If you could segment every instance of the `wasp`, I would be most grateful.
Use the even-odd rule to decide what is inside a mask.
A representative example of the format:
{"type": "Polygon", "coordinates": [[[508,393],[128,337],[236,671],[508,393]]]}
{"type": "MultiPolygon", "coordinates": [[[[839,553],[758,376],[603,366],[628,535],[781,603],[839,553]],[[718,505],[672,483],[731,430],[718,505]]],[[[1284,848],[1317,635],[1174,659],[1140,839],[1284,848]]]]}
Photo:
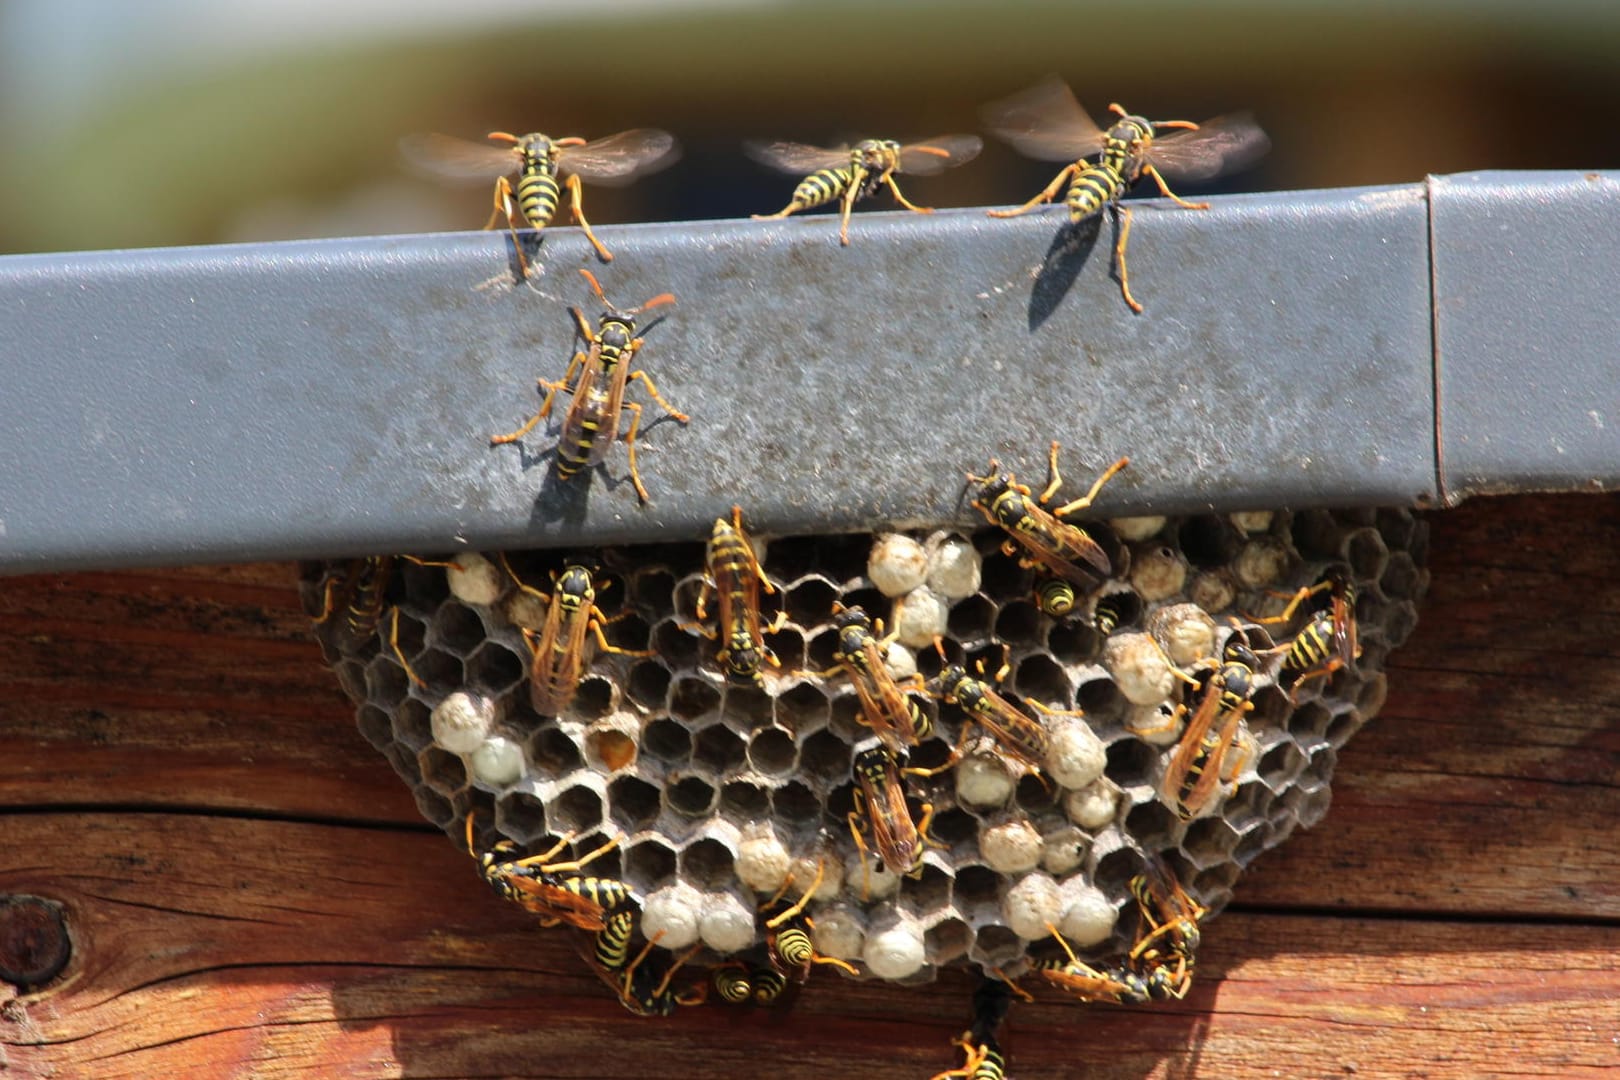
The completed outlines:
{"type": "Polygon", "coordinates": [[[971,135],[947,135],[904,146],[896,140],[867,139],[852,147],[824,148],[790,142],[748,143],[745,150],[755,161],[786,173],[805,174],[787,207],[774,214],[754,215],[755,220],[780,219],[839,199],[841,208],[840,242],[847,247],[849,219],[853,205],[886,185],[901,206],[917,213],[932,213],[932,209],[914,205],[901,193],[893,174],[933,175],[972,160],[982,150],[982,139],[971,135]]]}
{"type": "Polygon", "coordinates": [[[727,1004],[739,1005],[748,1004],[767,1005],[776,1001],[787,987],[787,978],[773,970],[739,962],[732,962],[715,967],[710,974],[716,991],[727,1004]]]}
{"type": "MultiPolygon", "coordinates": [[[[1174,751],[1162,781],[1161,793],[1184,821],[1195,818],[1208,807],[1224,779],[1237,776],[1247,762],[1248,751],[1238,746],[1244,715],[1253,709],[1256,669],[1261,665],[1256,655],[1235,636],[1227,644],[1221,662],[1211,658],[1200,663],[1201,676],[1187,676],[1172,665],[1171,670],[1187,683],[1198,702],[1174,751]]],[[[1185,701],[1177,710],[1177,718],[1188,711],[1185,701]]]]}
{"type": "Polygon", "coordinates": [[[937,1074],[933,1080],[1005,1080],[1005,1060],[995,1035],[1010,1008],[1014,993],[1024,994],[1002,979],[986,977],[982,979],[973,996],[973,1016],[969,1029],[952,1041],[953,1045],[961,1047],[967,1056],[963,1067],[937,1074]]]}
{"type": "MultiPolygon", "coordinates": [[[[1020,711],[1004,698],[988,682],[971,677],[962,665],[949,665],[940,676],[941,695],[946,702],[959,705],[969,717],[992,736],[1002,751],[1030,771],[1038,773],[1050,750],[1050,738],[1044,723],[1020,711]]],[[[1053,710],[1027,697],[1026,704],[1044,715],[1081,716],[1081,712],[1053,710]]],[[[1003,663],[993,678],[999,683],[1004,679],[1009,669],[1004,646],[1003,663]]]]}
{"type": "MultiPolygon", "coordinates": [[[[906,746],[915,746],[932,734],[932,723],[928,716],[891,675],[884,663],[884,654],[892,638],[877,638],[882,632],[881,620],[875,625],[860,606],[838,610],[833,620],[837,635],[834,667],[813,674],[819,678],[827,678],[846,670],[858,696],[864,721],[890,749],[903,754],[906,746]]],[[[921,689],[921,677],[913,677],[916,688],[921,689]]]]}
{"type": "Polygon", "coordinates": [[[764,633],[777,633],[787,618],[785,610],[762,629],[759,602],[760,592],[776,593],[759,562],[751,542],[741,523],[741,506],[734,506],[731,520],[716,518],[706,552],[708,575],[699,594],[696,610],[699,621],[707,617],[706,601],[711,594],[718,598],[717,629],[712,630],[697,624],[694,628],[708,638],[724,637],[724,644],[715,655],[729,682],[738,685],[763,685],[761,667],[765,662],[776,668],[780,663],[764,641],[764,633]]]}
{"type": "Polygon", "coordinates": [[[1052,200],[1067,187],[1066,201],[1071,221],[1078,223],[1108,208],[1118,216],[1120,225],[1114,253],[1123,299],[1135,313],[1144,310],[1130,292],[1126,260],[1132,210],[1118,206],[1123,195],[1144,177],[1151,177],[1163,195],[1185,209],[1206,210],[1208,202],[1189,202],[1170,190],[1165,175],[1191,181],[1203,181],[1250,164],[1268,149],[1269,140],[1248,114],[1232,114],[1199,124],[1188,121],[1149,121],[1112,103],[1109,110],[1117,117],[1106,132],[1096,125],[1063,82],[1054,76],[1018,94],[985,107],[982,114],[992,133],[1013,145],[1018,151],[1037,160],[1069,162],[1043,191],[1017,209],[988,212],[992,217],[1016,217],[1052,200]],[[1100,155],[1096,163],[1085,160],[1095,153],[1100,155]],[[1166,129],[1180,129],[1161,138],[1166,129]]]}
{"type": "Polygon", "coordinates": [[[919,820],[913,823],[902,783],[902,772],[925,777],[937,774],[954,764],[954,760],[934,769],[901,769],[895,756],[883,745],[873,745],[856,753],[852,764],[855,777],[854,806],[847,819],[849,828],[860,855],[863,873],[863,898],[870,893],[870,872],[867,862],[868,847],[862,836],[863,828],[870,830],[874,846],[885,867],[892,873],[916,878],[922,874],[924,846],[930,842],[928,828],[933,816],[933,806],[924,803],[919,820]]]}
{"type": "Polygon", "coordinates": [[[563,185],[568,189],[571,212],[602,261],[612,261],[612,255],[595,236],[582,210],[582,179],[607,186],[620,186],[674,163],[678,156],[677,144],[670,134],[656,129],[634,129],[588,142],[578,136],[556,139],[537,133],[518,136],[505,132],[492,132],[486,137],[504,145],[488,146],[438,134],[412,135],[401,141],[401,149],[407,160],[433,173],[452,178],[495,178],[492,213],[484,228],[491,228],[504,213],[524,276],[530,272],[516,233],[519,219],[539,233],[551,223],[560,203],[563,185]],[[518,177],[515,190],[509,178],[514,171],[518,177]]]}
{"type": "Polygon", "coordinates": [[[1089,507],[1103,486],[1130,462],[1127,456],[1119,459],[1098,478],[1086,495],[1056,508],[1046,508],[1062,484],[1057,462],[1059,443],[1054,439],[1049,450],[1050,482],[1036,498],[1028,486],[1017,483],[1012,473],[999,471],[999,462],[992,458],[987,476],[967,473],[968,482],[978,485],[969,501],[993,524],[1001,526],[1010,535],[1001,548],[1006,555],[1019,556],[1021,565],[1038,567],[1057,578],[1090,591],[1109,577],[1113,568],[1106,552],[1081,528],[1062,520],[1064,516],[1089,507]]]}
{"type": "Polygon", "coordinates": [[[1127,960],[1141,973],[1151,996],[1156,1000],[1183,999],[1190,989],[1195,955],[1201,939],[1199,924],[1208,910],[1189,896],[1161,858],[1153,857],[1143,872],[1132,879],[1130,889],[1138,905],[1140,916],[1137,938],[1127,960]]]}
{"type": "Polygon", "coordinates": [[[761,908],[765,921],[767,957],[776,973],[801,984],[808,979],[812,965],[821,964],[839,967],[852,975],[858,975],[857,970],[843,960],[816,953],[808,932],[814,926],[802,913],[823,880],[823,867],[819,862],[815,879],[796,902],[789,904],[784,903],[784,894],[793,882],[791,873],[777,894],[761,908]]]}
{"type": "Polygon", "coordinates": [[[1280,670],[1296,673],[1295,693],[1301,683],[1311,679],[1328,677],[1341,668],[1352,670],[1361,653],[1355,611],[1357,590],[1347,567],[1330,566],[1312,586],[1302,587],[1278,616],[1256,620],[1260,624],[1286,623],[1291,620],[1301,604],[1308,600],[1313,600],[1314,617],[1282,651],[1284,655],[1280,670]]]}
{"type": "Polygon", "coordinates": [[[312,620],[318,625],[327,623],[339,609],[344,614],[337,630],[347,644],[355,648],[376,633],[383,612],[387,605],[386,598],[399,558],[420,566],[458,569],[453,562],[429,560],[410,555],[376,556],[348,560],[336,569],[328,571],[322,580],[322,611],[312,620]]]}
{"type": "Polygon", "coordinates": [[[700,982],[681,992],[672,991],[671,984],[675,974],[702,946],[695,946],[680,956],[665,963],[645,963],[662,932],[647,942],[633,959],[627,959],[629,943],[635,927],[634,913],[624,911],[609,918],[607,927],[597,935],[596,958],[599,973],[615,990],[626,1009],[638,1016],[668,1016],[679,1006],[700,1004],[707,996],[707,984],[700,982]]]}
{"type": "Polygon", "coordinates": [[[504,839],[480,856],[473,846],[474,814],[468,813],[466,820],[467,852],[477,860],[484,879],[498,895],[541,917],[542,925],[552,926],[563,923],[596,933],[604,930],[609,915],[637,902],[631,887],[618,880],[581,874],[583,868],[618,846],[617,837],[578,860],[562,863],[549,862],[570,842],[567,836],[545,854],[516,859],[517,846],[504,839]]]}
{"type": "Polygon", "coordinates": [[[631,650],[610,644],[601,628],[625,616],[605,617],[595,602],[596,591],[590,570],[580,564],[567,565],[560,574],[553,572],[553,590],[549,597],[518,579],[502,552],[499,559],[519,588],[546,606],[546,619],[539,633],[526,626],[520,629],[531,652],[529,683],[531,705],[539,716],[557,716],[567,707],[584,676],[586,633],[593,634],[601,651],[640,658],[653,655],[650,650],[631,650]]]}
{"type": "Polygon", "coordinates": [[[1047,928],[1066,954],[1066,961],[1055,959],[1034,961],[1034,966],[1048,982],[1081,1001],[1088,1002],[1102,1001],[1120,1004],[1142,1004],[1152,999],[1147,981],[1138,973],[1123,965],[1101,969],[1082,963],[1055,926],[1049,923],[1047,928]]]}
{"type": "Polygon", "coordinates": [[[690,418],[669,405],[643,370],[630,371],[630,365],[644,341],[635,335],[635,317],[649,308],[675,301],[671,293],[660,294],[634,309],[622,312],[608,301],[593,273],[580,271],[607,309],[599,318],[599,326],[593,329],[577,307],[569,310],[589,348],[574,355],[560,382],[538,379],[537,383],[548,390],[539,411],[515,431],[490,437],[491,446],[518,441],[551,413],[558,392],[568,392],[572,398],[557,447],[556,471],[561,481],[604,460],[611,445],[620,439],[619,422],[622,409],[632,411],[631,425],[622,437],[628,448],[631,478],[642,503],[649,499],[639,475],[635,444],[643,406],[623,399],[629,381],[640,380],[654,400],[670,416],[685,425],[690,418]]]}

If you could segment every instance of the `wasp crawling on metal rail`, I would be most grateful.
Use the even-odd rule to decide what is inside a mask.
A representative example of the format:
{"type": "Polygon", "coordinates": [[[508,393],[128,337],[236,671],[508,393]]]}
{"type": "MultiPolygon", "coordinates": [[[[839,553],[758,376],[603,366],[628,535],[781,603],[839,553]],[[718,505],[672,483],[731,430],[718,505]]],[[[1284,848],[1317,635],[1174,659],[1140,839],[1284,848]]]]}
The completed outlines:
{"type": "Polygon", "coordinates": [[[608,642],[602,628],[626,616],[629,612],[607,618],[596,604],[596,590],[590,569],[575,563],[552,575],[553,585],[550,596],[520,580],[502,552],[499,557],[508,574],[524,593],[545,607],[545,620],[539,632],[528,626],[519,628],[531,652],[529,683],[531,705],[539,716],[557,716],[568,706],[584,675],[587,634],[594,635],[599,650],[607,653],[635,657],[653,656],[652,651],[621,648],[608,642]]]}
{"type": "Polygon", "coordinates": [[[557,212],[564,186],[568,191],[571,212],[602,261],[612,261],[612,255],[595,236],[582,210],[582,179],[606,186],[620,186],[674,163],[678,156],[677,144],[670,134],[656,129],[634,129],[588,142],[578,136],[556,139],[537,132],[520,136],[504,132],[490,132],[488,138],[507,145],[495,147],[438,134],[409,135],[399,144],[406,159],[426,171],[454,179],[495,179],[492,214],[484,228],[491,228],[504,213],[524,277],[530,272],[517,233],[518,218],[538,232],[545,230],[557,212]],[[515,172],[518,178],[515,190],[508,176],[515,172]]]}
{"type": "Polygon", "coordinates": [[[1328,677],[1340,669],[1352,670],[1361,653],[1355,610],[1357,590],[1349,569],[1343,566],[1329,566],[1313,585],[1300,588],[1279,615],[1255,620],[1262,625],[1290,622],[1301,604],[1311,599],[1313,617],[1288,644],[1272,651],[1284,654],[1279,670],[1296,676],[1292,693],[1297,696],[1300,685],[1309,680],[1328,677]]]}
{"type": "MultiPolygon", "coordinates": [[[[837,636],[833,667],[812,674],[818,678],[829,678],[843,670],[848,673],[860,703],[863,722],[895,753],[904,753],[906,747],[919,745],[933,731],[931,719],[889,672],[883,657],[893,638],[880,638],[882,623],[874,624],[863,608],[856,606],[835,611],[833,623],[837,636]]],[[[914,676],[911,681],[919,691],[923,688],[921,676],[914,676]]]]}
{"type": "Polygon", "coordinates": [[[1012,473],[999,471],[999,462],[992,458],[987,475],[966,474],[969,482],[977,485],[970,501],[990,523],[1001,526],[1010,536],[1001,547],[1005,554],[1018,557],[1025,567],[1040,567],[1049,574],[1089,592],[1107,580],[1114,568],[1105,550],[1082,528],[1062,520],[1064,516],[1090,507],[1103,486],[1130,462],[1123,456],[1100,475],[1086,495],[1054,508],[1047,507],[1062,484],[1057,459],[1060,444],[1054,439],[1049,449],[1049,483],[1037,498],[1028,486],[1017,483],[1012,473]]]}
{"type": "Polygon", "coordinates": [[[556,863],[550,862],[571,840],[567,836],[544,854],[516,859],[517,845],[504,839],[480,856],[474,848],[474,814],[470,811],[466,818],[467,853],[478,860],[482,876],[498,895],[541,917],[542,925],[551,926],[563,923],[592,932],[603,931],[610,916],[638,902],[631,887],[616,879],[584,875],[582,869],[618,846],[617,837],[577,860],[556,863]]]}
{"type": "Polygon", "coordinates": [[[914,205],[901,193],[893,174],[931,175],[972,160],[982,150],[982,139],[971,135],[948,135],[910,144],[884,139],[867,139],[851,147],[824,148],[791,142],[749,143],[744,148],[755,161],[786,173],[805,174],[788,205],[776,214],[754,215],[755,220],[773,220],[840,200],[840,242],[847,247],[849,220],[853,205],[886,185],[901,206],[917,213],[932,213],[932,209],[914,205]]]}
{"type": "MultiPolygon", "coordinates": [[[[1233,781],[1247,764],[1252,752],[1244,745],[1243,717],[1254,708],[1253,698],[1260,661],[1239,632],[1227,641],[1221,660],[1211,657],[1199,663],[1196,675],[1187,675],[1170,663],[1170,670],[1187,685],[1186,695],[1197,700],[1164,774],[1159,792],[1184,822],[1192,820],[1208,808],[1224,782],[1233,781]]],[[[1190,710],[1185,701],[1177,708],[1173,723],[1190,710]]]]}
{"type": "Polygon", "coordinates": [[[763,685],[762,664],[781,665],[764,640],[764,634],[778,632],[788,616],[782,610],[768,626],[761,627],[760,592],[775,593],[758,559],[750,539],[742,525],[740,505],[733,507],[731,520],[716,518],[706,552],[707,576],[702,585],[696,605],[698,623],[687,625],[707,637],[724,639],[715,658],[730,683],[737,685],[763,685]],[[712,595],[718,598],[717,627],[712,630],[702,625],[707,616],[707,599],[712,595]]]}
{"type": "Polygon", "coordinates": [[[572,398],[557,446],[556,471],[563,482],[584,469],[604,462],[610,446],[620,438],[619,422],[622,409],[632,412],[631,425],[623,437],[628,450],[631,479],[642,503],[649,498],[639,474],[635,442],[642,415],[642,405],[624,400],[629,381],[641,380],[652,399],[670,416],[685,425],[690,417],[669,405],[646,372],[630,368],[644,341],[636,335],[636,316],[650,308],[675,301],[673,294],[663,293],[630,310],[619,310],[608,300],[594,274],[582,268],[580,272],[607,309],[599,318],[599,325],[593,329],[578,308],[569,309],[589,350],[575,353],[561,381],[536,380],[548,391],[538,412],[514,432],[489,437],[492,445],[511,443],[523,437],[551,413],[558,392],[568,392],[572,398]]]}
{"type": "Polygon", "coordinates": [[[1069,162],[1043,191],[1016,209],[989,212],[994,218],[1020,215],[1051,201],[1067,188],[1065,199],[1071,221],[1078,223],[1108,208],[1119,216],[1115,256],[1122,296],[1135,313],[1144,310],[1131,294],[1125,256],[1131,224],[1131,210],[1118,205],[1123,195],[1144,177],[1151,177],[1163,195],[1185,209],[1208,209],[1208,202],[1189,202],[1170,190],[1166,177],[1199,182],[1248,166],[1268,149],[1269,140],[1248,114],[1232,114],[1199,124],[1188,121],[1154,121],[1127,113],[1117,103],[1109,106],[1117,118],[1105,133],[1077,102],[1068,86],[1054,75],[1025,91],[984,107],[982,116],[992,133],[1036,160],[1069,162]],[[1158,134],[1165,129],[1181,129],[1166,137],[1158,134]],[[1097,162],[1085,160],[1100,153],[1097,162]]]}

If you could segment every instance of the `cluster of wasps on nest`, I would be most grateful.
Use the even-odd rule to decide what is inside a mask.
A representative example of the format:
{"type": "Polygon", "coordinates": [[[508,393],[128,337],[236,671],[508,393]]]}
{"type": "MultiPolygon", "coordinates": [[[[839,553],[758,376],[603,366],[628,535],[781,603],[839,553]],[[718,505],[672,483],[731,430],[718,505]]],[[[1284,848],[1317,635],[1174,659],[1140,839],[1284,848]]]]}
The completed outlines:
{"type": "MultiPolygon", "coordinates": [[[[884,659],[892,636],[862,608],[834,606],[832,667],[795,674],[831,681],[848,680],[869,736],[852,757],[853,807],[842,822],[864,868],[879,866],[896,877],[920,874],[933,811],[918,781],[954,768],[971,736],[990,740],[1004,760],[1041,779],[1049,765],[1052,725],[1065,716],[1029,698],[1013,701],[1000,690],[1002,676],[937,639],[938,674],[897,679],[884,659]],[[961,737],[942,766],[914,768],[909,754],[934,733],[927,700],[951,703],[962,712],[961,737]]],[[[847,961],[817,952],[808,905],[821,885],[822,865],[803,881],[788,880],[755,911],[764,945],[701,973],[688,964],[699,947],[677,952],[659,946],[660,934],[641,931],[642,899],[631,884],[590,869],[619,842],[613,839],[573,859],[561,854],[573,837],[529,855],[508,839],[481,846],[477,811],[465,815],[465,849],[492,890],[549,925],[565,924],[580,933],[581,952],[629,1012],[658,1017],[707,1001],[768,1006],[808,979],[817,965],[857,972],[847,961]]],[[[1278,614],[1233,624],[1216,653],[1181,665],[1158,647],[1179,688],[1165,708],[1165,725],[1180,730],[1156,794],[1184,822],[1203,815],[1233,790],[1251,752],[1245,720],[1262,679],[1291,690],[1357,665],[1356,585],[1350,567],[1332,564],[1312,583],[1288,595],[1278,614]],[[1256,647],[1249,630],[1263,624],[1291,630],[1270,647],[1256,647]]],[[[1086,1001],[1131,1005],[1182,999],[1192,986],[1204,908],[1185,890],[1172,863],[1153,855],[1129,882],[1135,926],[1128,949],[1116,956],[1085,960],[1050,922],[1051,948],[1013,973],[991,969],[974,995],[972,1023],[958,1039],[964,1064],[937,1077],[996,1080],[1006,1067],[998,1032],[1014,1000],[1040,990],[1086,1001]]],[[[1086,617],[1103,637],[1131,617],[1103,587],[1117,570],[1107,551],[1074,517],[1088,510],[1129,461],[1119,458],[1080,497],[1061,503],[1057,442],[1049,453],[1049,482],[1038,493],[993,460],[985,473],[967,473],[964,496],[1002,536],[1003,553],[1035,573],[1029,601],[1052,618],[1086,617]]],[[[710,642],[703,660],[732,687],[760,687],[768,670],[783,668],[766,639],[782,624],[762,611],[762,597],[780,590],[762,567],[739,506],[713,523],[705,555],[705,576],[687,629],[710,642]]],[[[523,581],[502,556],[500,572],[544,614],[522,633],[529,650],[528,695],[537,715],[560,715],[580,687],[591,649],[633,656],[652,654],[610,643],[603,629],[618,619],[599,608],[597,572],[581,558],[553,573],[549,592],[523,581]]],[[[387,600],[392,558],[356,560],[323,579],[320,620],[342,639],[356,642],[380,634],[403,670],[419,683],[397,641],[397,612],[387,600]]]]}
{"type": "MultiPolygon", "coordinates": [[[[564,924],[583,934],[580,950],[628,1010],[639,1015],[665,1015],[712,998],[731,1004],[770,1004],[822,964],[857,972],[848,962],[816,952],[807,907],[822,880],[788,881],[756,911],[765,946],[752,960],[731,960],[702,975],[685,966],[697,949],[676,954],[640,933],[640,898],[628,883],[590,871],[616,839],[574,859],[561,856],[571,836],[546,851],[527,855],[508,839],[481,847],[476,811],[465,816],[465,847],[492,890],[549,925],[564,924]]],[[[843,822],[865,868],[873,859],[893,875],[919,875],[933,811],[911,782],[950,770],[962,758],[961,742],[939,767],[914,768],[908,754],[933,732],[918,696],[957,705],[965,717],[962,743],[975,730],[1017,767],[1040,778],[1050,751],[1049,725],[1057,714],[1029,698],[1017,704],[998,690],[1006,669],[990,673],[935,641],[941,664],[936,678],[895,679],[883,659],[893,635],[859,606],[835,609],[833,666],[807,675],[850,682],[872,739],[852,757],[853,807],[843,822]]],[[[1061,197],[1074,224],[1108,211],[1116,215],[1115,268],[1125,303],[1137,312],[1125,262],[1133,214],[1119,200],[1145,178],[1181,208],[1207,209],[1172,192],[1168,179],[1200,181],[1249,165],[1268,146],[1264,133],[1244,114],[1206,122],[1150,121],[1115,105],[1106,131],[1091,119],[1061,80],[1053,78],[984,109],[987,129],[1031,158],[1065,163],[1049,185],[1020,207],[988,212],[998,218],[1024,214],[1061,197]]],[[[1323,677],[1356,661],[1355,595],[1348,571],[1333,569],[1267,622],[1290,624],[1304,607],[1310,617],[1284,645],[1256,650],[1236,626],[1219,654],[1183,668],[1164,656],[1183,687],[1164,723],[1183,728],[1159,795],[1185,821],[1200,815],[1246,763],[1244,720],[1259,672],[1300,682],[1323,677]]],[[[1170,865],[1155,855],[1129,884],[1138,925],[1129,951],[1110,961],[1086,963],[1049,923],[1055,950],[1016,977],[990,971],[974,996],[971,1024],[958,1040],[965,1063],[938,1076],[996,1080],[1005,1070],[997,1033],[1024,981],[1086,1001],[1137,1003],[1182,998],[1191,986],[1204,909],[1186,893],[1170,865]]],[[[613,260],[584,215],[583,184],[622,185],[674,163],[679,147],[665,131],[636,129],[594,140],[493,132],[488,146],[439,135],[412,135],[401,144],[408,160],[442,177],[495,179],[489,229],[505,218],[523,278],[531,272],[518,228],[546,229],[565,201],[601,261],[613,260]]],[[[492,446],[518,442],[551,416],[561,394],[569,397],[554,455],[560,482],[603,462],[615,441],[627,444],[630,478],[641,501],[649,500],[635,452],[643,405],[625,398],[635,381],[669,417],[688,422],[635,363],[642,346],[637,317],[676,300],[667,292],[626,310],[610,302],[594,273],[580,271],[603,309],[594,323],[575,307],[569,310],[582,342],[559,380],[538,379],[541,407],[514,431],[488,437],[492,446]]],[[[1069,517],[1086,509],[1128,461],[1121,457],[1081,498],[1052,506],[1061,481],[1053,442],[1048,486],[1038,495],[993,462],[985,475],[967,474],[972,505],[1005,533],[1004,551],[1037,571],[1034,603],[1053,618],[1067,618],[1085,607],[1104,636],[1123,618],[1109,598],[1095,595],[1113,570],[1106,551],[1069,517]]],[[[915,142],[873,138],[833,149],[787,142],[748,144],[749,156],[768,167],[802,176],[787,205],[766,220],[836,203],[841,244],[847,245],[853,205],[885,188],[908,211],[930,213],[904,196],[896,176],[936,174],[971,161],[983,146],[977,135],[947,135],[915,142]]],[[[740,507],[714,523],[692,630],[713,642],[712,664],[732,686],[760,686],[765,667],[781,667],[765,639],[781,625],[761,613],[761,594],[775,591],[749,540],[740,507]]],[[[579,689],[589,649],[632,656],[652,655],[609,643],[592,568],[584,559],[553,574],[549,592],[523,582],[509,564],[503,571],[545,614],[525,630],[531,704],[540,716],[559,714],[579,689]]],[[[399,646],[399,619],[387,600],[396,557],[427,565],[456,566],[402,556],[352,560],[323,579],[320,622],[340,646],[361,644],[379,633],[411,679],[421,685],[399,646]]]]}

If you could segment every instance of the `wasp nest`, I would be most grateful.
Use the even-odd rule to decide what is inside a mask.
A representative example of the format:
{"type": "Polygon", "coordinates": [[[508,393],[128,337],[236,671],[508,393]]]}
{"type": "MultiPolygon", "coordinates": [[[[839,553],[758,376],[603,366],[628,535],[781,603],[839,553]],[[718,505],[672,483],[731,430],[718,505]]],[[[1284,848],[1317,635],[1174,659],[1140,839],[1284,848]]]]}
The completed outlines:
{"type": "MultiPolygon", "coordinates": [[[[486,847],[502,836],[535,853],[571,837],[576,856],[620,840],[590,871],[625,882],[641,899],[641,933],[674,950],[701,943],[711,961],[760,946],[757,908],[791,878],[801,890],[822,873],[810,910],[817,950],[898,982],[929,981],[936,966],[967,963],[1014,970],[1053,923],[1071,945],[1095,956],[1130,948],[1129,880],[1160,852],[1196,901],[1218,910],[1253,857],[1323,818],[1338,750],[1383,705],[1385,655],[1409,635],[1425,585],[1426,525],[1402,509],[1260,513],[1086,523],[1112,559],[1115,576],[1064,619],[1042,613],[1033,572],[1002,551],[1004,532],[780,538],[758,547],[774,593],[764,596],[765,620],[784,619],[765,639],[780,661],[759,687],[728,684],[714,663],[715,644],[693,629],[706,565],[702,542],[594,551],[587,560],[540,551],[460,557],[449,567],[396,559],[373,604],[380,616],[360,634],[335,610],[317,628],[365,734],[410,786],[422,813],[461,846],[472,811],[486,847]],[[927,779],[906,778],[913,802],[935,808],[920,876],[901,878],[858,856],[846,822],[855,801],[852,759],[873,738],[847,674],[816,675],[835,666],[835,611],[859,605],[898,633],[886,655],[896,679],[917,671],[934,691],[947,657],[988,681],[1005,666],[999,693],[1072,715],[1043,715],[1053,746],[1040,771],[1015,763],[975,730],[959,763],[927,779]],[[1287,623],[1258,624],[1331,567],[1349,569],[1362,651],[1355,669],[1297,683],[1263,663],[1241,731],[1243,769],[1195,814],[1183,814],[1160,792],[1184,722],[1175,705],[1188,694],[1175,669],[1218,655],[1237,633],[1257,652],[1288,643],[1311,618],[1307,607],[1287,623]],[[545,615],[511,575],[548,596],[552,574],[577,561],[593,562],[608,642],[646,657],[602,651],[589,639],[581,684],[559,716],[537,715],[530,703],[525,628],[541,628],[545,615]]],[[[946,764],[964,729],[963,710],[934,696],[916,696],[934,731],[910,754],[912,767],[946,764]]],[[[332,566],[306,566],[303,593],[312,615],[330,602],[332,566]]]]}

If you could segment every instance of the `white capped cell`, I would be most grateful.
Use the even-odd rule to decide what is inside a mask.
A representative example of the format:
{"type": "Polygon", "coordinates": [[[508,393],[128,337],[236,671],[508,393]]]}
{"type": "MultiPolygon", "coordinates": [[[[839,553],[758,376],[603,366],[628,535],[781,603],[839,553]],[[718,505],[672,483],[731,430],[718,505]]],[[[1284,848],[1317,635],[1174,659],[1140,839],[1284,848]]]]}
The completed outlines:
{"type": "Polygon", "coordinates": [[[495,788],[505,787],[516,782],[523,774],[525,764],[521,747],[511,740],[501,736],[489,736],[470,755],[470,768],[476,779],[487,786],[495,788]]]}
{"type": "Polygon", "coordinates": [[[495,705],[489,698],[457,690],[444,698],[432,711],[429,719],[434,743],[450,753],[470,753],[478,748],[490,734],[495,720],[495,705]]]}
{"type": "Polygon", "coordinates": [[[867,576],[878,590],[888,597],[902,596],[922,585],[927,575],[928,558],[922,544],[903,533],[880,534],[874,541],[868,561],[867,576]]]}

